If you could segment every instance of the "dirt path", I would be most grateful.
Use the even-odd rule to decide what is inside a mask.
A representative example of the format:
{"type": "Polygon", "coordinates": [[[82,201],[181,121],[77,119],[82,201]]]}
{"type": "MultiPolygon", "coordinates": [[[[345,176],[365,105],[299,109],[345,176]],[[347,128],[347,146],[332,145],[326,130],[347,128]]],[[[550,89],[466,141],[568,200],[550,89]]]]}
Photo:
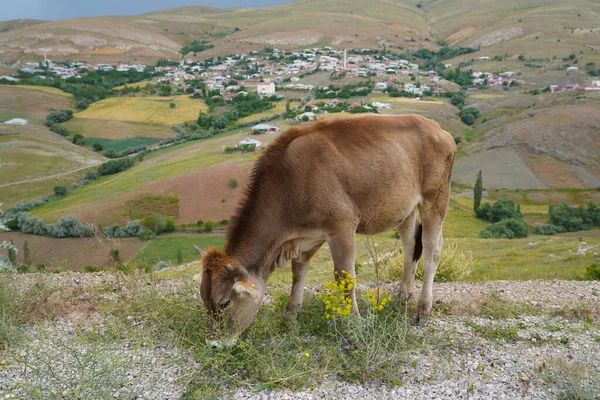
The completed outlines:
{"type": "Polygon", "coordinates": [[[35,178],[14,182],[4,183],[6,184],[0,184],[0,188],[29,183],[37,182],[45,180],[52,179],[63,176],[68,175],[84,170],[95,167],[103,163],[104,162],[100,161],[99,162],[65,172],[60,173],[37,178],[35,178]]]}

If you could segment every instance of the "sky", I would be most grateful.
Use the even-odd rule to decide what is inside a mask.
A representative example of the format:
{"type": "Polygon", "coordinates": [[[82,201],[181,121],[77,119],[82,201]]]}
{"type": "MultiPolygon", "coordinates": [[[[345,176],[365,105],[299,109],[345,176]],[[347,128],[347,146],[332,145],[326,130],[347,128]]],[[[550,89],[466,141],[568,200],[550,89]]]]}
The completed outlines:
{"type": "Polygon", "coordinates": [[[243,7],[265,7],[292,2],[293,0],[185,0],[172,0],[168,1],[162,0],[91,0],[0,0],[0,21],[25,18],[48,20],[56,20],[89,16],[122,15],[133,15],[170,8],[194,5],[202,5],[222,8],[243,7]]]}

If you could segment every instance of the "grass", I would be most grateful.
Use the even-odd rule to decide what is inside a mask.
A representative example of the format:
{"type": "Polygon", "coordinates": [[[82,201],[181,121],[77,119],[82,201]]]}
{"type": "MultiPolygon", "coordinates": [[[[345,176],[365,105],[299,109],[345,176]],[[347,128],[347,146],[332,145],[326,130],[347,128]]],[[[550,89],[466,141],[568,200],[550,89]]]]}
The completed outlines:
{"type": "Polygon", "coordinates": [[[273,116],[275,114],[284,114],[286,107],[286,103],[285,99],[274,103],[275,107],[271,109],[255,114],[250,115],[246,117],[242,118],[237,122],[244,123],[261,119],[261,118],[265,118],[273,116]]]}
{"type": "Polygon", "coordinates": [[[47,86],[22,85],[4,85],[0,84],[0,88],[4,87],[17,88],[27,90],[32,90],[44,92],[50,94],[58,95],[69,99],[74,100],[73,94],[68,93],[56,88],[47,86]]]}
{"type": "Polygon", "coordinates": [[[172,125],[188,121],[197,119],[200,111],[207,112],[207,106],[203,101],[190,99],[188,95],[165,97],[151,96],[153,97],[118,97],[105,99],[92,104],[85,110],[76,114],[76,118],[85,118],[111,120],[159,125],[172,125]],[[174,103],[175,107],[171,108],[169,103],[174,103]]]}
{"type": "Polygon", "coordinates": [[[102,119],[82,118],[78,118],[76,113],[76,117],[63,124],[71,134],[81,134],[85,137],[119,140],[138,137],[146,137],[163,139],[169,137],[174,136],[175,132],[168,126],[110,120],[102,119]]]}
{"type": "MultiPolygon", "coordinates": [[[[175,266],[177,263],[177,248],[181,249],[184,264],[199,260],[199,256],[193,248],[194,243],[205,250],[212,247],[223,248],[224,242],[224,237],[219,235],[197,235],[195,236],[180,236],[158,237],[150,242],[135,258],[143,260],[145,264],[153,265],[160,260],[167,261],[171,261],[175,266]]],[[[176,271],[170,271],[166,275],[164,270],[160,275],[164,277],[175,278],[184,275],[176,271]]],[[[199,265],[197,271],[189,270],[188,273],[193,274],[200,272],[199,265]]]]}
{"type": "MultiPolygon", "coordinates": [[[[360,324],[350,320],[326,321],[323,304],[313,296],[308,296],[297,323],[289,323],[285,315],[286,295],[276,291],[272,293],[274,302],[261,308],[257,318],[235,347],[216,352],[203,346],[206,333],[206,314],[204,306],[197,297],[197,284],[188,281],[176,296],[164,296],[153,290],[147,291],[135,299],[131,311],[134,317],[175,339],[178,346],[189,349],[197,365],[194,371],[190,371],[191,380],[186,398],[201,398],[210,393],[215,394],[215,388],[250,386],[264,389],[287,388],[299,388],[312,381],[319,380],[323,374],[352,382],[365,382],[371,379],[397,385],[401,380],[401,367],[407,364],[408,352],[419,346],[419,340],[407,332],[408,323],[403,313],[389,306],[377,315],[366,316],[360,324]]],[[[124,308],[119,306],[109,310],[120,318],[125,317],[124,308]]]]}
{"type": "Polygon", "coordinates": [[[118,140],[106,139],[102,138],[86,137],[86,145],[90,147],[95,143],[101,144],[105,150],[108,149],[112,149],[116,151],[121,151],[126,149],[130,147],[134,147],[142,145],[151,145],[157,143],[160,139],[148,137],[136,137],[118,140]]]}

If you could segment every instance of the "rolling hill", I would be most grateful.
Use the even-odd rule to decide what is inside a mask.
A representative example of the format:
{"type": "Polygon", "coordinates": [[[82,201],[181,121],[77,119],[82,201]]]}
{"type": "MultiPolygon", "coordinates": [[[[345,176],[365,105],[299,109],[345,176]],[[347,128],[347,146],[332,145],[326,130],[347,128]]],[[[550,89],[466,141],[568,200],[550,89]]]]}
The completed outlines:
{"type": "Polygon", "coordinates": [[[227,54],[272,46],[287,47],[310,47],[326,45],[342,48],[374,47],[384,43],[391,49],[437,48],[439,43],[480,48],[485,55],[526,53],[538,57],[564,56],[576,51],[600,58],[600,29],[597,25],[600,15],[600,4],[592,0],[540,0],[489,2],[470,0],[377,0],[366,3],[358,0],[301,0],[293,3],[261,9],[244,8],[220,9],[205,7],[183,7],[130,17],[97,17],[38,23],[18,29],[0,33],[0,58],[5,60],[16,59],[40,59],[45,54],[54,59],[76,58],[108,62],[137,60],[149,62],[160,57],[177,58],[181,47],[193,40],[206,40],[216,47],[197,55],[201,57],[227,54]]]}

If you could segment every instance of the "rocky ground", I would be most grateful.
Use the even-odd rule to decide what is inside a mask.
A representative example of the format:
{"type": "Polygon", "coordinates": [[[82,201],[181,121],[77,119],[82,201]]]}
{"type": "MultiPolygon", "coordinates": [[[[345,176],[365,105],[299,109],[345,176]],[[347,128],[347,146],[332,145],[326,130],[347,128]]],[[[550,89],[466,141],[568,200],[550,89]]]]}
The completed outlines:
{"type": "MultiPolygon", "coordinates": [[[[373,381],[360,385],[341,382],[326,376],[300,390],[261,391],[251,387],[224,388],[223,397],[237,399],[340,399],[375,398],[448,399],[452,398],[487,399],[540,399],[557,398],[600,399],[600,282],[558,281],[530,281],[518,282],[495,281],[482,283],[444,283],[435,285],[436,316],[427,328],[413,328],[425,343],[410,354],[405,366],[399,372],[403,385],[390,388],[373,381]]],[[[76,292],[78,301],[56,302],[55,307],[66,311],[57,316],[22,328],[21,339],[14,345],[0,352],[0,399],[20,398],[99,398],[178,399],[186,392],[187,373],[195,368],[195,362],[187,351],[168,342],[144,337],[144,326],[129,331],[130,337],[120,337],[117,329],[111,337],[113,318],[92,307],[100,302],[109,303],[125,296],[135,296],[145,285],[133,286],[112,273],[84,274],[70,273],[53,275],[45,274],[46,284],[76,292]]],[[[155,285],[165,297],[176,294],[183,283],[176,281],[160,281],[155,285]]],[[[395,292],[397,283],[385,283],[386,288],[395,292]]],[[[308,287],[308,292],[317,293],[320,287],[308,287]]],[[[34,273],[21,279],[39,279],[34,273]]]]}

